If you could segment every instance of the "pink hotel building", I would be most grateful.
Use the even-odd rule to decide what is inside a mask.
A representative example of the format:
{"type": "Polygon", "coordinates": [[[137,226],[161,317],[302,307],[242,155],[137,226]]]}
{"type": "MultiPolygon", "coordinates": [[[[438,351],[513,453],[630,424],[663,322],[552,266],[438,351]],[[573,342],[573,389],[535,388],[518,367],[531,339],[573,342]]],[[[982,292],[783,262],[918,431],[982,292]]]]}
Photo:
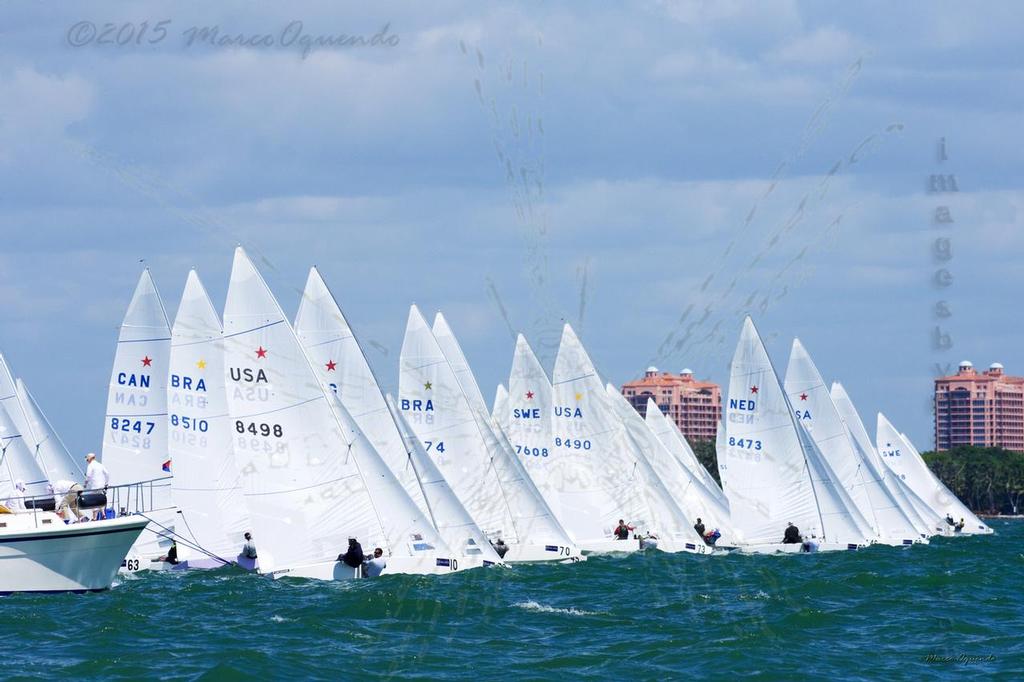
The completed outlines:
{"type": "Polygon", "coordinates": [[[955,375],[935,379],[934,405],[935,423],[935,447],[937,451],[945,451],[961,445],[993,446],[1024,453],[1024,377],[1004,376],[1002,364],[994,363],[980,375],[969,361],[963,361],[955,375]]]}
{"type": "Polygon", "coordinates": [[[660,371],[655,367],[648,367],[643,378],[622,385],[622,393],[642,416],[646,416],[647,398],[653,398],[663,412],[676,423],[685,436],[692,440],[715,440],[716,428],[722,413],[721,392],[718,384],[694,379],[692,370],[686,368],[678,375],[660,371]]]}

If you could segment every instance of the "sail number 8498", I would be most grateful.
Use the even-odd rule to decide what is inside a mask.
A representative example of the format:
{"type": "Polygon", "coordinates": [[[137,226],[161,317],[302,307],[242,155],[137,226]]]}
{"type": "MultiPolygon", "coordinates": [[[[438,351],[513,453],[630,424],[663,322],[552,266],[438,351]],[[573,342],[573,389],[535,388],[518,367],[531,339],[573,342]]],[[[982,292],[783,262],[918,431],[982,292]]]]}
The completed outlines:
{"type": "Polygon", "coordinates": [[[236,431],[241,434],[248,433],[261,436],[268,437],[272,435],[279,438],[283,436],[283,427],[279,424],[274,424],[250,422],[247,423],[241,420],[236,420],[235,425],[236,431]]]}

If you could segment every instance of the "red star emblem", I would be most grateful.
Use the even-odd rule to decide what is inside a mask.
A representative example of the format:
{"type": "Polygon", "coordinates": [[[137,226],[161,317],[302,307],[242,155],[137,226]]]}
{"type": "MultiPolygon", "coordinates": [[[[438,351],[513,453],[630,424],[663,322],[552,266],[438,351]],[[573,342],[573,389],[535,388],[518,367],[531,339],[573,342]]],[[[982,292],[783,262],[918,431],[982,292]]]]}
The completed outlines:
{"type": "Polygon", "coordinates": [[[327,371],[334,371],[336,367],[336,363],[332,360],[329,360],[327,364],[326,362],[326,367],[327,371]]]}
{"type": "Polygon", "coordinates": [[[805,393],[803,393],[799,396],[801,401],[806,401],[808,397],[809,396],[805,393]]]}
{"type": "Polygon", "coordinates": [[[152,359],[147,355],[141,361],[144,367],[149,367],[151,366],[152,359]]]}
{"type": "Polygon", "coordinates": [[[268,351],[261,346],[255,351],[257,358],[258,358],[262,359],[266,357],[267,352],[268,351]]]}
{"type": "Polygon", "coordinates": [[[758,390],[758,386],[754,385],[756,386],[752,386],[750,389],[751,394],[757,394],[759,389],[758,390]]]}
{"type": "Polygon", "coordinates": [[[534,397],[534,393],[531,391],[529,391],[525,394],[527,399],[531,399],[534,397]]]}

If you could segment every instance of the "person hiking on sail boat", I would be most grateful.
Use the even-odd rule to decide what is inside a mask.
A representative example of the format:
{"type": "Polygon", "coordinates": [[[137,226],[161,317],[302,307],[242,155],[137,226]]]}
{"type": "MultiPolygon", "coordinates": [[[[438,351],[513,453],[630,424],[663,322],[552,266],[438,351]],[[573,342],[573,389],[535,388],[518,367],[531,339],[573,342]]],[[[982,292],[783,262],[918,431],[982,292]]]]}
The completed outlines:
{"type": "Polygon", "coordinates": [[[372,558],[368,558],[364,565],[367,577],[379,577],[387,565],[387,563],[383,556],[383,552],[382,548],[378,547],[374,549],[372,558]]]}
{"type": "Polygon", "coordinates": [[[961,532],[963,529],[965,525],[965,521],[962,517],[959,522],[954,525],[954,531],[957,532],[961,532]]]}
{"type": "Polygon", "coordinates": [[[702,521],[702,520],[699,516],[696,522],[693,527],[699,536],[703,538],[705,534],[705,526],[702,521]]]}
{"type": "Polygon", "coordinates": [[[345,553],[339,554],[337,560],[352,568],[357,568],[361,567],[366,559],[365,555],[360,544],[354,536],[348,539],[349,544],[345,553]]]}
{"type": "Polygon", "coordinates": [[[634,527],[627,524],[623,519],[619,519],[617,528],[613,532],[617,540],[625,540],[629,539],[629,532],[636,529],[634,527]]]}
{"type": "Polygon", "coordinates": [[[798,528],[791,522],[789,522],[784,534],[784,537],[782,541],[783,544],[802,544],[803,540],[798,528]]]}
{"type": "Polygon", "coordinates": [[[256,547],[254,542],[253,542],[251,533],[247,531],[244,534],[245,543],[240,554],[246,558],[254,560],[258,558],[256,547]]]}
{"type": "Polygon", "coordinates": [[[492,546],[499,557],[503,559],[509,550],[509,546],[499,537],[496,541],[492,542],[492,546]]]}

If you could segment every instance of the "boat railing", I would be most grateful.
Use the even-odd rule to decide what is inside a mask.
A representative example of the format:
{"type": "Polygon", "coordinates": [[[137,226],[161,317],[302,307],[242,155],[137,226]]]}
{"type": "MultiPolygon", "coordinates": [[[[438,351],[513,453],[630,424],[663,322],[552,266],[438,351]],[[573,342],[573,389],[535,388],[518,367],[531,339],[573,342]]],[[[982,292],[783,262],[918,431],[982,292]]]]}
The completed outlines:
{"type": "MultiPolygon", "coordinates": [[[[147,514],[156,510],[170,507],[171,479],[167,477],[125,484],[113,485],[100,489],[84,489],[72,491],[77,493],[76,501],[79,513],[101,519],[140,514],[147,514]]],[[[18,515],[33,515],[34,525],[38,527],[45,512],[54,512],[61,507],[66,495],[45,493],[20,496],[8,496],[2,506],[8,513],[18,515]]]]}

